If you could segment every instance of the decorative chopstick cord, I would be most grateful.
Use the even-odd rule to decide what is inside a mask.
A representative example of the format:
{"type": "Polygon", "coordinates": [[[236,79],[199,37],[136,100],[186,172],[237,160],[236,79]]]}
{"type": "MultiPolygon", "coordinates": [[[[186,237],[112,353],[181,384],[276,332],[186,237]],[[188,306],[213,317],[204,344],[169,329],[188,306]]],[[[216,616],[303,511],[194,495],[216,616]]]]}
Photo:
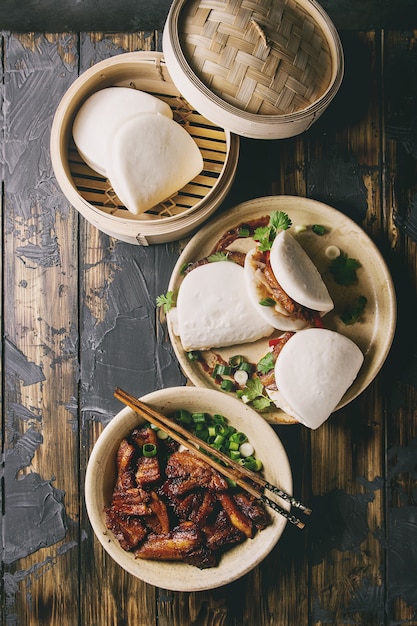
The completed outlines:
{"type": "Polygon", "coordinates": [[[266,504],[293,524],[302,529],[305,525],[301,520],[258,491],[245,480],[246,477],[259,486],[269,490],[309,515],[311,510],[293,497],[249,470],[232,461],[228,456],[198,438],[178,424],[174,424],[167,417],[153,409],[138,399],[117,387],[114,393],[115,397],[131,408],[137,413],[164,431],[179,443],[188,448],[193,444],[192,451],[209,465],[237,484],[249,493],[266,504]],[[225,463],[226,467],[213,460],[194,446],[199,446],[225,463]]]}

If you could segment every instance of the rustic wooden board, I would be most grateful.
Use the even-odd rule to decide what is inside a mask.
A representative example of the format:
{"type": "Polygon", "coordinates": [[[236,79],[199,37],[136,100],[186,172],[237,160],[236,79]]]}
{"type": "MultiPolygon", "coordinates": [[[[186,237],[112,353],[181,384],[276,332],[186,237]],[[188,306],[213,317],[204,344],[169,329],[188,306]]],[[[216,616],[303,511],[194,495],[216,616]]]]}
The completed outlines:
{"type": "MultiPolygon", "coordinates": [[[[133,32],[157,29],[162,29],[171,4],[171,0],[120,0],[116,2],[112,0],[85,0],[81,3],[75,2],[67,2],[63,5],[47,0],[39,0],[35,3],[30,0],[21,0],[17,3],[12,0],[3,0],[0,7],[0,21],[3,29],[18,32],[92,31],[117,32],[133,32]]],[[[406,29],[416,23],[417,9],[414,0],[368,0],[362,3],[355,0],[322,0],[320,4],[326,10],[338,29],[345,30],[369,30],[381,28],[406,29]]]]}
{"type": "Polygon", "coordinates": [[[3,151],[3,393],[4,403],[3,442],[5,457],[3,505],[4,570],[2,626],[134,624],[140,626],[267,626],[341,624],[373,626],[416,622],[416,500],[415,496],[417,351],[415,325],[417,304],[416,195],[416,82],[409,79],[417,65],[417,49],[413,32],[349,31],[341,33],[346,55],[346,76],[341,90],[322,118],[304,135],[288,140],[264,142],[242,139],[238,175],[222,210],[244,200],[275,193],[306,195],[334,206],[360,223],[382,251],[393,274],[398,296],[398,331],[386,365],[368,391],[313,433],[297,426],[277,427],[293,467],[295,492],[313,505],[314,515],[304,532],[288,526],[278,546],[258,568],[230,586],[196,594],[176,593],[152,587],[124,573],[106,555],[92,534],[83,503],[83,483],[88,456],[99,434],[120,407],[111,395],[118,384],[138,396],[160,387],[185,383],[169,343],[166,327],[155,308],[155,297],[164,291],[183,242],[148,247],[130,246],[100,233],[70,207],[55,182],[49,156],[49,133],[55,108],[66,89],[92,63],[127,50],[160,50],[160,32],[105,34],[99,33],[27,35],[3,32],[4,76],[1,87],[4,136],[3,151]]]}
{"type": "Polygon", "coordinates": [[[5,421],[3,425],[5,458],[4,553],[6,614],[4,619],[16,619],[16,623],[36,624],[42,614],[53,623],[77,620],[78,571],[79,514],[78,465],[78,414],[71,412],[71,405],[77,396],[78,365],[77,348],[78,313],[77,276],[77,216],[69,209],[53,179],[49,158],[49,129],[55,109],[71,78],[66,69],[74,65],[74,40],[70,37],[5,35],[3,39],[5,55],[4,76],[4,221],[3,240],[5,260],[4,267],[4,387],[3,392],[5,421]],[[59,85],[56,80],[58,65],[64,70],[59,85]]]}
{"type": "Polygon", "coordinates": [[[385,90],[387,169],[385,183],[386,199],[392,205],[393,219],[387,226],[391,234],[392,248],[389,254],[392,264],[397,287],[398,311],[397,339],[383,380],[392,388],[387,407],[387,452],[386,517],[387,607],[393,623],[413,623],[416,618],[417,585],[412,571],[416,572],[417,556],[415,542],[410,539],[417,531],[416,498],[417,427],[416,413],[417,399],[417,342],[414,327],[417,314],[416,300],[417,284],[416,208],[417,178],[416,121],[417,89],[415,81],[411,79],[417,66],[417,47],[414,32],[387,33],[385,45],[385,90]]]}

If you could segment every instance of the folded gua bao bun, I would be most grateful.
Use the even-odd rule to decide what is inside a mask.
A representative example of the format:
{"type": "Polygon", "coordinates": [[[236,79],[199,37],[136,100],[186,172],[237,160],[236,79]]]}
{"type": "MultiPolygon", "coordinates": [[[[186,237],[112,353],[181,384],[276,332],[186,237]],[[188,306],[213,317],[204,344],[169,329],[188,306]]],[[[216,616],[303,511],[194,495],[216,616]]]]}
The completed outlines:
{"type": "Polygon", "coordinates": [[[321,317],[334,308],[334,304],[318,270],[308,255],[296,239],[292,236],[288,230],[282,230],[277,234],[269,253],[269,268],[267,254],[258,252],[257,248],[252,249],[246,256],[245,263],[245,275],[248,292],[254,304],[261,316],[275,328],[286,331],[299,330],[310,325],[313,319],[312,315],[318,313],[321,317]],[[259,303],[266,298],[270,298],[276,304],[269,306],[265,306],[259,303]],[[282,299],[282,289],[284,293],[282,299]]]}
{"type": "Polygon", "coordinates": [[[107,176],[107,160],[110,149],[110,143],[117,129],[125,122],[139,113],[159,113],[172,119],[173,115],[172,111],[168,104],[152,95],[137,89],[126,87],[107,87],[92,94],[81,106],[74,120],[72,131],[74,140],[80,155],[89,166],[103,176],[107,176]]]}
{"type": "Polygon", "coordinates": [[[239,265],[230,261],[218,261],[198,266],[186,275],[179,290],[176,307],[168,311],[175,335],[180,337],[184,351],[203,350],[218,347],[223,347],[257,340],[270,335],[274,330],[255,309],[245,287],[244,269],[239,265]]]}
{"type": "Polygon", "coordinates": [[[276,360],[274,369],[276,389],[266,388],[268,395],[278,407],[311,429],[316,429],[327,420],[355,379],[362,365],[364,358],[360,349],[351,339],[334,331],[321,328],[308,328],[297,332],[283,345],[276,360]]]}
{"type": "Polygon", "coordinates": [[[130,212],[136,214],[144,212],[173,195],[202,171],[204,163],[200,150],[190,134],[177,122],[163,115],[151,113],[141,113],[126,121],[117,129],[110,143],[110,151],[107,161],[107,175],[116,194],[130,212]]]}

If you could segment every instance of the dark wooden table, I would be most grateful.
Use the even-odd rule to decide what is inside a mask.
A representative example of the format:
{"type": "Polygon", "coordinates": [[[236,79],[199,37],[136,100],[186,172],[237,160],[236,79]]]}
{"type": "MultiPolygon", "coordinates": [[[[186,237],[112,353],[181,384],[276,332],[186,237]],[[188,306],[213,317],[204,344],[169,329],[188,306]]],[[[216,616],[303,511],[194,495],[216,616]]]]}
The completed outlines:
{"type": "Polygon", "coordinates": [[[311,504],[315,514],[303,532],[288,525],[279,544],[260,566],[230,586],[196,594],[174,593],[148,585],[123,572],[106,555],[91,531],[82,496],[85,470],[94,441],[121,406],[112,397],[117,384],[139,396],[157,388],[186,384],[155,306],[156,296],[164,292],[183,241],[147,247],[127,245],[104,235],[84,220],[67,202],[53,176],[48,147],[53,114],[63,94],[79,74],[98,61],[129,50],[160,50],[161,42],[160,22],[151,30],[125,15],[125,34],[117,34],[109,21],[107,33],[71,30],[71,18],[67,22],[67,33],[59,32],[62,16],[57,15],[55,32],[25,32],[36,21],[34,9],[21,29],[13,24],[13,11],[1,26],[3,57],[1,91],[3,236],[2,241],[2,363],[3,419],[2,544],[3,552],[2,625],[108,626],[112,625],[149,626],[225,625],[230,626],[384,625],[417,624],[417,182],[417,47],[414,2],[322,3],[333,14],[345,48],[346,74],[341,90],[321,119],[300,137],[278,141],[242,140],[237,177],[222,210],[242,201],[269,194],[301,195],[321,200],[353,218],[367,232],[383,254],[392,273],[398,297],[398,327],[390,355],[376,379],[360,397],[314,432],[299,426],[276,426],[292,464],[295,493],[311,504]]]}

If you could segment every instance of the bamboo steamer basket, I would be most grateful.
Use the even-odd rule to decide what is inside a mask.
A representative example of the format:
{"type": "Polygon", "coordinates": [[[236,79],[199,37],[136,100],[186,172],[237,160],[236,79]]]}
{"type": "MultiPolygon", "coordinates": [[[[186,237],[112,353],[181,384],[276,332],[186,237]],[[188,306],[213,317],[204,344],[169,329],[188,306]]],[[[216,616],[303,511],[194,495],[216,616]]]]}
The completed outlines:
{"type": "Polygon", "coordinates": [[[344,71],[344,60],[341,42],[335,27],[322,7],[313,0],[173,0],[163,34],[163,49],[170,73],[175,83],[190,103],[209,119],[240,135],[256,139],[281,139],[297,135],[307,130],[327,108],[339,89],[344,71]]]}
{"type": "Polygon", "coordinates": [[[172,80],[162,53],[140,51],[121,54],[96,64],[79,76],[64,95],[57,108],[52,124],[50,146],[52,164],[57,181],[66,197],[85,219],[101,231],[122,241],[137,245],[149,245],[177,240],[190,234],[216,210],[226,196],[233,182],[238,162],[239,148],[239,137],[210,121],[191,107],[172,80]],[[136,216],[125,208],[115,194],[108,180],[88,167],[80,156],[72,139],[72,127],[75,116],[83,102],[95,92],[110,86],[132,87],[149,93],[168,103],[173,111],[174,119],[183,125],[196,142],[202,153],[204,164],[203,171],[175,195],[140,216],[136,216]]]}

